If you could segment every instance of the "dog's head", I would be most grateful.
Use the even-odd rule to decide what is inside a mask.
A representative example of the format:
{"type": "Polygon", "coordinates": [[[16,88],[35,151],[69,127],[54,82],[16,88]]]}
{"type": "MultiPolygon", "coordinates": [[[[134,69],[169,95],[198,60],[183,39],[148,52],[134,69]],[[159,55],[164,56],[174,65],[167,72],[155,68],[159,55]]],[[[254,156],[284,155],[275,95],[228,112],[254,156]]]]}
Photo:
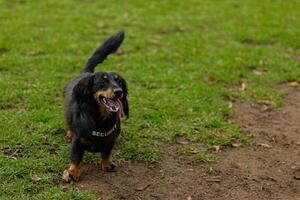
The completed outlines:
{"type": "Polygon", "coordinates": [[[75,95],[75,99],[79,102],[86,101],[95,101],[99,107],[100,113],[104,116],[108,114],[117,114],[120,118],[124,113],[128,118],[129,114],[129,110],[127,98],[127,85],[125,79],[116,73],[112,72],[102,71],[104,72],[99,72],[91,74],[80,80],[74,88],[73,93],[75,95]]]}

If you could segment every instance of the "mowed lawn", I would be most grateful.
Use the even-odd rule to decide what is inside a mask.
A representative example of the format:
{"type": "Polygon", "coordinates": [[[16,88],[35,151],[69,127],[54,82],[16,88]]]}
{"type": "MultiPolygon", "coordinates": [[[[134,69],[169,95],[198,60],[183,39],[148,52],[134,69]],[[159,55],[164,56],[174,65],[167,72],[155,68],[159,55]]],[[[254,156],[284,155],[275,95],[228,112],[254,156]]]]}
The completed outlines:
{"type": "MultiPolygon", "coordinates": [[[[196,0],[144,1],[140,0],[126,1],[117,0],[109,1],[75,0],[0,0],[0,199],[95,199],[93,192],[65,190],[59,186],[61,173],[68,165],[69,144],[64,141],[64,127],[62,90],[66,82],[78,74],[92,52],[103,40],[123,27],[126,32],[126,38],[118,54],[110,56],[97,70],[115,70],[126,78],[129,86],[130,118],[123,120],[122,129],[125,142],[117,147],[114,153],[115,160],[118,164],[124,160],[138,160],[146,162],[160,162],[160,143],[165,142],[173,143],[177,136],[202,143],[208,150],[194,157],[200,161],[207,162],[215,160],[209,150],[215,145],[225,148],[235,142],[251,143],[251,139],[229,120],[232,113],[228,100],[234,98],[251,102],[262,102],[276,108],[282,104],[282,95],[275,89],[279,83],[297,80],[300,76],[300,0],[272,0],[220,1],[214,0],[202,1],[196,0]]],[[[86,161],[99,163],[99,155],[87,154],[86,161]]],[[[189,153],[191,147],[187,146],[180,153],[189,153]]]]}

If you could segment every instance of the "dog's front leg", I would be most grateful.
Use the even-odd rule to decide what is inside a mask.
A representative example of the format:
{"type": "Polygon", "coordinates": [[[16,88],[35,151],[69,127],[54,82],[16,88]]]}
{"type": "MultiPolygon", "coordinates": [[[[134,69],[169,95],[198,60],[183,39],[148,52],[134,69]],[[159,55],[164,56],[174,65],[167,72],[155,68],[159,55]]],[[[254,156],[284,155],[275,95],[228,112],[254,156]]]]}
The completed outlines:
{"type": "Polygon", "coordinates": [[[68,169],[67,169],[63,172],[62,179],[66,181],[67,182],[74,181],[78,181],[80,176],[82,172],[83,166],[83,156],[84,150],[80,144],[79,140],[75,138],[73,138],[71,150],[71,155],[70,157],[71,163],[68,169]]]}
{"type": "Polygon", "coordinates": [[[117,167],[111,160],[111,150],[107,152],[101,152],[101,156],[102,158],[101,163],[101,167],[103,171],[110,172],[115,172],[117,171],[117,167]]]}

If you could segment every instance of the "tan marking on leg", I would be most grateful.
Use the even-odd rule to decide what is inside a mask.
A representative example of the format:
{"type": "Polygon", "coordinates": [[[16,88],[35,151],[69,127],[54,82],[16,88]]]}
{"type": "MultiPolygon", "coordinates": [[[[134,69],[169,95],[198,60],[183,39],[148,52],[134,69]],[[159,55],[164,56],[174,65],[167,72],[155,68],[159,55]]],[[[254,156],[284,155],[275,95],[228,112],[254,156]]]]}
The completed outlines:
{"type": "Polygon", "coordinates": [[[71,142],[73,137],[73,131],[70,130],[72,129],[68,129],[65,135],[65,140],[66,138],[67,142],[71,142]]]}
{"type": "Polygon", "coordinates": [[[110,172],[115,172],[117,171],[116,166],[111,160],[111,156],[108,156],[102,153],[101,154],[102,159],[101,162],[101,168],[103,171],[110,172]]]}
{"type": "Polygon", "coordinates": [[[78,181],[81,174],[83,170],[83,162],[81,161],[79,165],[74,165],[76,164],[71,163],[68,169],[63,172],[62,179],[66,181],[67,182],[74,181],[78,181]]]}
{"type": "Polygon", "coordinates": [[[111,162],[111,157],[109,156],[107,156],[102,153],[101,154],[101,159],[102,157],[101,164],[102,170],[104,170],[104,168],[109,166],[110,165],[112,161],[111,162]]]}

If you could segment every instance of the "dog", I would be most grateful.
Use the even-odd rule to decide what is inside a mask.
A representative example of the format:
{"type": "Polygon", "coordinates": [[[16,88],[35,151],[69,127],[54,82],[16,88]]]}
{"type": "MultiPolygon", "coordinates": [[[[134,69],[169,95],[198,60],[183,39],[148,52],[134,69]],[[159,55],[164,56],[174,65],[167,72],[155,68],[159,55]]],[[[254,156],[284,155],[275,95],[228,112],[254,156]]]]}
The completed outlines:
{"type": "Polygon", "coordinates": [[[101,152],[101,169],[108,172],[116,172],[116,166],[111,159],[111,153],[115,143],[120,134],[121,117],[125,116],[129,117],[129,109],[127,97],[128,93],[127,84],[124,78],[115,72],[105,71],[94,72],[95,67],[106,59],[108,55],[114,53],[123,42],[125,33],[122,29],[121,31],[107,39],[101,46],[96,49],[81,72],[80,75],[71,81],[65,86],[63,91],[65,119],[67,126],[66,138],[71,141],[70,161],[70,165],[63,173],[62,178],[67,182],[74,181],[78,181],[83,169],[83,159],[84,151],[101,152]]]}

